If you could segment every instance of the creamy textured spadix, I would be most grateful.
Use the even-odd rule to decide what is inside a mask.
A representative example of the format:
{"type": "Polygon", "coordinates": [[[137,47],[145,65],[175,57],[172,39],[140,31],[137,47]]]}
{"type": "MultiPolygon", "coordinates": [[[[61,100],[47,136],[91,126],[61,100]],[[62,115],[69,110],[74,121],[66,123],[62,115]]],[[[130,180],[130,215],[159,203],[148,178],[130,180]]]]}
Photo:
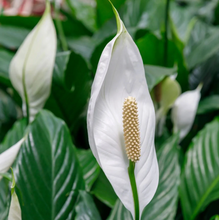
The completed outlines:
{"type": "Polygon", "coordinates": [[[129,160],[136,162],[140,159],[140,135],[139,128],[138,109],[136,99],[133,97],[129,96],[129,97],[125,99],[123,106],[123,129],[125,142],[126,152],[129,160]]]}

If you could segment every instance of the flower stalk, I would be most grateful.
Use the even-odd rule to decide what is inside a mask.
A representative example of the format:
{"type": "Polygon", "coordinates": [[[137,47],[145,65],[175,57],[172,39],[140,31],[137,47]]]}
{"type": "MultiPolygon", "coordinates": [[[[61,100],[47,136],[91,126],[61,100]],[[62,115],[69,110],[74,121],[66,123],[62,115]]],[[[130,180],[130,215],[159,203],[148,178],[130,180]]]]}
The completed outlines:
{"type": "Polygon", "coordinates": [[[135,169],[135,162],[134,162],[130,160],[129,159],[129,164],[128,171],[130,182],[132,190],[133,197],[134,203],[135,216],[135,220],[139,220],[139,201],[137,187],[135,177],[134,171],[135,169]]]}
{"type": "Polygon", "coordinates": [[[57,28],[60,41],[62,48],[63,51],[67,51],[68,50],[68,46],[66,40],[64,32],[62,25],[62,23],[60,19],[60,4],[59,6],[57,2],[54,3],[55,13],[55,20],[57,28]]]}
{"type": "Polygon", "coordinates": [[[169,16],[169,12],[170,0],[166,0],[165,15],[165,25],[164,40],[164,66],[167,66],[168,50],[168,26],[169,18],[168,20],[169,16]]]}

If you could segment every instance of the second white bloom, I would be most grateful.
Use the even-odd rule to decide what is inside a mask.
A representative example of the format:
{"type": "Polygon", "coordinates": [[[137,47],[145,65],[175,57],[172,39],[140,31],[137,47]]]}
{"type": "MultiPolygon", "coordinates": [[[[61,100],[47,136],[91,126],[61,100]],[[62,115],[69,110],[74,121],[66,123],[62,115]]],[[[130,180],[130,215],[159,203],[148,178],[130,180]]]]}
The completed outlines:
{"type": "Polygon", "coordinates": [[[12,60],[10,66],[10,78],[13,85],[20,95],[22,99],[23,103],[23,109],[24,115],[29,116],[29,121],[32,121],[37,113],[44,105],[50,93],[53,69],[56,51],[56,35],[54,25],[50,13],[50,6],[48,0],[46,9],[42,18],[36,26],[30,33],[26,38],[20,47],[18,51],[12,60]]]}

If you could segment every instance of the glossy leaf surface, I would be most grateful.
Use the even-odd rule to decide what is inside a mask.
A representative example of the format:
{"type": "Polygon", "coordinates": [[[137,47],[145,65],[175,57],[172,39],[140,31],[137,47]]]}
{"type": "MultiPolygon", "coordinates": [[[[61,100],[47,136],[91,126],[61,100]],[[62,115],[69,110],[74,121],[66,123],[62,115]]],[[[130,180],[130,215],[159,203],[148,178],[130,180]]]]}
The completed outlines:
{"type": "Polygon", "coordinates": [[[22,219],[32,220],[43,219],[74,219],[74,209],[77,199],[79,189],[84,189],[84,183],[77,158],[75,149],[73,145],[67,128],[63,121],[55,117],[50,113],[45,110],[38,114],[36,119],[29,127],[29,134],[20,152],[16,168],[14,170],[16,178],[16,186],[20,189],[21,193],[20,197],[22,213],[22,219]]]}
{"type": "Polygon", "coordinates": [[[113,208],[118,198],[113,189],[109,181],[106,177],[102,170],[101,169],[99,175],[92,188],[91,191],[97,198],[108,206],[112,208],[113,208]]]}
{"type": "Polygon", "coordinates": [[[89,150],[77,150],[77,154],[80,164],[81,167],[83,171],[83,177],[85,181],[86,189],[87,190],[89,191],[91,188],[93,184],[98,177],[100,172],[100,168],[93,155],[91,151],[89,150]]]}
{"type": "Polygon", "coordinates": [[[89,219],[101,220],[100,214],[99,213],[97,209],[93,200],[92,196],[88,194],[88,193],[84,191],[80,191],[79,194],[79,201],[75,208],[76,214],[75,220],[82,220],[89,219]]]}
{"type": "Polygon", "coordinates": [[[219,151],[218,147],[219,137],[219,118],[215,118],[211,123],[207,124],[205,128],[199,132],[197,136],[194,138],[186,155],[184,167],[181,178],[180,191],[180,197],[183,211],[184,219],[195,219],[198,214],[211,202],[219,198],[219,168],[218,170],[219,162],[219,151]]]}

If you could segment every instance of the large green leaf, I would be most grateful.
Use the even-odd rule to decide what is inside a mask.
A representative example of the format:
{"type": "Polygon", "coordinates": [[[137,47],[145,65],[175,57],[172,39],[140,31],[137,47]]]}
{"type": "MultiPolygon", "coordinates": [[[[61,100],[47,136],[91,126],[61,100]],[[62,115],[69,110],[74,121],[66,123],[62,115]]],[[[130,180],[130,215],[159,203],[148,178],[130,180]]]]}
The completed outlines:
{"type": "Polygon", "coordinates": [[[19,196],[22,212],[22,220],[57,219],[62,220],[70,219],[74,219],[74,210],[78,195],[78,190],[84,189],[84,183],[82,175],[76,155],[76,151],[72,143],[70,135],[66,125],[63,121],[55,117],[49,111],[41,111],[37,116],[33,123],[29,126],[27,138],[21,148],[18,156],[17,163],[15,168],[16,184],[22,194],[19,196]]]}
{"type": "Polygon", "coordinates": [[[11,97],[1,90],[0,91],[0,140],[1,142],[4,136],[11,127],[17,118],[17,113],[16,106],[13,99],[11,99],[11,97]]]}
{"type": "Polygon", "coordinates": [[[0,45],[2,45],[8,48],[13,49],[17,49],[21,44],[26,37],[30,31],[30,30],[27,29],[22,27],[10,26],[6,26],[0,26],[0,30],[1,36],[0,41],[0,45]]]}
{"type": "MultiPolygon", "coordinates": [[[[111,6],[108,0],[96,0],[97,4],[97,24],[100,26],[102,26],[106,21],[114,16],[111,6]]],[[[118,8],[127,0],[113,0],[111,1],[116,9],[120,9],[118,8]]]]}
{"type": "Polygon", "coordinates": [[[26,120],[24,117],[23,119],[16,121],[12,128],[10,129],[4,138],[2,143],[0,145],[0,153],[1,153],[9,148],[15,144],[24,137],[26,126],[26,120]]]}
{"type": "Polygon", "coordinates": [[[212,95],[207,97],[201,101],[200,102],[197,110],[197,114],[202,114],[214,111],[215,110],[219,110],[219,95],[212,95]]]}
{"type": "Polygon", "coordinates": [[[101,220],[100,214],[99,213],[97,209],[93,200],[92,196],[88,194],[88,193],[84,191],[80,191],[79,193],[80,197],[79,201],[75,209],[76,211],[76,215],[75,220],[101,220]]]}
{"type": "Polygon", "coordinates": [[[148,65],[144,65],[145,72],[148,86],[148,89],[151,90],[153,89],[153,87],[163,80],[166,76],[169,76],[174,74],[178,71],[177,70],[175,67],[171,68],[167,68],[158,66],[148,65]]]}
{"type": "Polygon", "coordinates": [[[95,4],[83,2],[79,0],[66,0],[67,3],[72,12],[72,13],[77,19],[78,20],[82,22],[86,28],[93,32],[97,30],[96,20],[95,5],[95,4]]]}
{"type": "MultiPolygon", "coordinates": [[[[9,25],[11,28],[11,30],[18,28],[18,31],[21,27],[21,31],[24,28],[30,31],[31,30],[35,27],[38,22],[39,22],[40,18],[39,16],[7,16],[1,15],[0,18],[0,23],[4,30],[5,26],[7,28],[9,25]]],[[[91,33],[81,22],[74,18],[64,11],[61,12],[66,16],[66,19],[62,19],[62,21],[61,21],[64,32],[66,36],[70,36],[75,35],[73,36],[78,37],[84,35],[91,35],[91,33]]],[[[56,26],[56,22],[54,22],[55,27],[56,26]]]]}
{"type": "Polygon", "coordinates": [[[124,22],[125,26],[127,27],[129,32],[134,36],[134,34],[137,30],[142,29],[147,29],[151,31],[159,31],[164,24],[165,10],[165,6],[166,2],[162,0],[134,0],[136,1],[131,0],[127,0],[124,5],[121,9],[120,11],[121,17],[124,22]],[[153,18],[156,17],[156,19],[153,18]]]}
{"type": "Polygon", "coordinates": [[[85,181],[86,189],[87,190],[89,191],[91,188],[93,184],[99,175],[100,169],[100,168],[98,164],[91,151],[92,150],[77,150],[77,155],[79,159],[80,164],[83,171],[83,177],[85,181]]]}
{"type": "Polygon", "coordinates": [[[176,213],[178,200],[178,188],[180,181],[180,171],[179,160],[178,139],[178,135],[173,135],[166,141],[158,151],[157,155],[159,167],[159,184],[155,195],[150,203],[146,207],[143,212],[142,216],[142,220],[172,220],[174,219],[176,213]]]}
{"type": "Polygon", "coordinates": [[[217,40],[219,36],[219,28],[215,28],[214,26],[207,25],[207,24],[200,21],[197,21],[192,31],[187,45],[186,44],[185,53],[186,61],[190,69],[194,68],[197,65],[205,61],[219,51],[219,45],[217,41],[217,40]],[[202,54],[202,56],[199,55],[202,54]]]}
{"type": "Polygon", "coordinates": [[[91,191],[97,198],[108,206],[112,208],[115,204],[118,197],[117,196],[114,191],[114,190],[102,170],[101,170],[98,178],[95,182],[93,186],[92,187],[91,191]]]}
{"type": "Polygon", "coordinates": [[[70,51],[65,51],[63,52],[59,52],[56,54],[56,58],[54,67],[53,76],[53,82],[57,84],[57,85],[62,87],[68,90],[68,89],[72,89],[71,88],[67,88],[67,84],[66,86],[67,80],[67,74],[73,74],[71,73],[70,72],[68,66],[71,53],[70,51]]]}
{"type": "Polygon", "coordinates": [[[219,118],[217,118],[211,122],[212,123],[207,124],[205,128],[199,132],[197,136],[193,140],[189,148],[185,158],[185,162],[184,167],[181,178],[180,191],[180,196],[184,218],[190,220],[195,219],[198,214],[211,202],[219,198],[219,150],[218,146],[219,140],[219,118]]]}
{"type": "MultiPolygon", "coordinates": [[[[151,33],[147,33],[144,37],[138,39],[136,43],[138,47],[142,57],[144,64],[159,66],[164,66],[164,40],[158,37],[151,33]]],[[[177,80],[181,86],[183,91],[187,90],[188,84],[188,71],[185,65],[184,57],[183,55],[175,43],[171,40],[169,40],[168,43],[167,63],[167,67],[168,67],[172,68],[176,63],[178,67],[177,73],[178,71],[177,80]]]]}
{"type": "Polygon", "coordinates": [[[7,220],[8,218],[7,219],[9,209],[10,201],[10,193],[8,180],[7,180],[3,178],[2,180],[1,178],[0,185],[0,219],[3,220],[7,220]]]}
{"type": "Polygon", "coordinates": [[[197,3],[193,2],[191,2],[191,4],[186,7],[181,7],[177,2],[173,1],[170,4],[170,16],[173,22],[176,29],[177,33],[182,41],[185,43],[186,43],[190,35],[190,33],[196,21],[195,16],[199,7],[197,3]]]}
{"type": "Polygon", "coordinates": [[[9,66],[12,59],[14,55],[14,54],[8,51],[1,48],[0,49],[0,82],[8,86],[10,86],[11,85],[9,77],[9,66]]]}
{"type": "Polygon", "coordinates": [[[52,91],[50,97],[47,101],[45,108],[49,109],[52,112],[57,116],[65,120],[71,131],[74,131],[76,125],[79,119],[87,104],[90,94],[91,82],[91,78],[89,70],[86,63],[83,58],[79,55],[72,52],[71,53],[67,52],[62,52],[64,53],[59,53],[59,55],[56,59],[53,78],[52,91]],[[65,84],[65,86],[62,85],[65,84]]]}
{"type": "Polygon", "coordinates": [[[97,43],[96,44],[96,39],[94,39],[88,36],[84,36],[77,38],[73,37],[69,37],[67,38],[68,46],[75,52],[81,55],[86,61],[88,63],[90,62],[90,58],[92,54],[93,50],[94,50],[97,43]]]}

